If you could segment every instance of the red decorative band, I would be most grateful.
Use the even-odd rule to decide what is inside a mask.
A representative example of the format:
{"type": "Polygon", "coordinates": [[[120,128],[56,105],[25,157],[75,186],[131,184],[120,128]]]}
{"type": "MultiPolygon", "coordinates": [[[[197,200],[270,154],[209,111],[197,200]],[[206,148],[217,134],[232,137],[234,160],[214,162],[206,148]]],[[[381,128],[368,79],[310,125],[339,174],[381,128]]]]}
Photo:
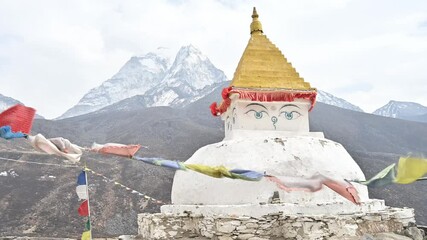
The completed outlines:
{"type": "Polygon", "coordinates": [[[292,102],[296,99],[302,99],[309,100],[311,103],[310,112],[314,106],[316,98],[317,93],[315,90],[307,91],[288,90],[276,91],[266,91],[258,90],[258,91],[242,89],[233,89],[232,87],[228,87],[223,89],[222,94],[223,100],[219,106],[215,103],[211,104],[210,108],[211,112],[214,116],[218,116],[225,112],[231,104],[231,100],[229,96],[234,93],[239,94],[239,99],[244,99],[253,101],[268,102],[281,101],[292,102]]]}

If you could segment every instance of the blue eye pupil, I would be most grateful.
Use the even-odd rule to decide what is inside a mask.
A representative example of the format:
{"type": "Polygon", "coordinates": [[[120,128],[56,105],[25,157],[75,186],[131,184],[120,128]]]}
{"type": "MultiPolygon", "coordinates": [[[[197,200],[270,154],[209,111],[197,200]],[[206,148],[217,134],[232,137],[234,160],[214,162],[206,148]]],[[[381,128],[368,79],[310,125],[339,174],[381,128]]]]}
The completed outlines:
{"type": "Polygon", "coordinates": [[[255,112],[254,115],[255,113],[255,118],[259,119],[262,118],[263,114],[262,112],[255,112]]]}
{"type": "Polygon", "coordinates": [[[291,120],[293,119],[293,112],[285,112],[285,115],[286,119],[291,120]]]}

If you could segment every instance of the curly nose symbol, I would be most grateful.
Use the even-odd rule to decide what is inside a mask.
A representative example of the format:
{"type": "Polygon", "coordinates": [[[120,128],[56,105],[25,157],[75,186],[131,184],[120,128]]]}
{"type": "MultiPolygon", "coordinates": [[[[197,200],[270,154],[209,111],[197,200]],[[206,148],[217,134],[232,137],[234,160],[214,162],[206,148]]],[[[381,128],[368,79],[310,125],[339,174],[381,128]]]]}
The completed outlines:
{"type": "Polygon", "coordinates": [[[272,116],[271,119],[272,122],[275,129],[276,129],[276,125],[274,124],[276,124],[278,120],[276,116],[272,116]]]}

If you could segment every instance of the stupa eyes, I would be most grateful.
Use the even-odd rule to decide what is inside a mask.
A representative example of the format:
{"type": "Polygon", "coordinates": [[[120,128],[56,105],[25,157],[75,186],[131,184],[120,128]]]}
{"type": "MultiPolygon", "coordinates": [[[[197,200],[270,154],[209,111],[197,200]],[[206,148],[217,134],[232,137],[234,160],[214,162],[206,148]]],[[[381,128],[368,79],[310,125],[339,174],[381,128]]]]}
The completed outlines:
{"type": "Polygon", "coordinates": [[[280,109],[279,116],[283,116],[285,119],[290,120],[294,120],[298,118],[303,115],[298,111],[292,109],[300,109],[300,107],[294,104],[284,104],[280,109]]]}
{"type": "Polygon", "coordinates": [[[283,116],[288,120],[293,120],[299,118],[302,114],[297,111],[289,111],[291,112],[285,111],[281,111],[283,112],[280,112],[279,116],[283,116]]]}
{"type": "Polygon", "coordinates": [[[284,118],[287,120],[294,120],[298,118],[303,115],[298,110],[301,108],[297,105],[293,104],[286,104],[281,107],[278,111],[276,110],[275,106],[271,106],[270,109],[263,105],[259,103],[250,103],[245,107],[249,109],[244,113],[247,115],[256,119],[262,119],[266,117],[271,115],[272,116],[271,120],[273,121],[273,125],[277,123],[279,119],[277,118],[284,118]]]}
{"type": "Polygon", "coordinates": [[[264,110],[258,111],[251,109],[252,110],[248,110],[245,114],[253,114],[256,119],[261,119],[265,116],[263,115],[268,115],[266,116],[270,115],[265,111],[264,110]]]}

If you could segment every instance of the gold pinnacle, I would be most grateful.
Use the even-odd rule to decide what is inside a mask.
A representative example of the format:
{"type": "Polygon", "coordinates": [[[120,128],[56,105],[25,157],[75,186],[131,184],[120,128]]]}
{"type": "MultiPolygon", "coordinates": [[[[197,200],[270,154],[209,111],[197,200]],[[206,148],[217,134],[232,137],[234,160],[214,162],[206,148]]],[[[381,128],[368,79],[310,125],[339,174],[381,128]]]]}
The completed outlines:
{"type": "Polygon", "coordinates": [[[263,33],[262,26],[261,22],[258,19],[259,16],[257,12],[255,7],[254,6],[252,16],[253,20],[250,26],[251,34],[253,34],[255,32],[259,33],[263,33]]]}
{"type": "Polygon", "coordinates": [[[253,89],[269,89],[312,90],[316,89],[311,88],[310,84],[303,79],[296,70],[277,47],[263,34],[262,26],[258,18],[259,17],[255,7],[254,7],[252,16],[253,20],[251,24],[251,36],[247,46],[240,60],[234,75],[231,85],[238,88],[253,89]]]}

